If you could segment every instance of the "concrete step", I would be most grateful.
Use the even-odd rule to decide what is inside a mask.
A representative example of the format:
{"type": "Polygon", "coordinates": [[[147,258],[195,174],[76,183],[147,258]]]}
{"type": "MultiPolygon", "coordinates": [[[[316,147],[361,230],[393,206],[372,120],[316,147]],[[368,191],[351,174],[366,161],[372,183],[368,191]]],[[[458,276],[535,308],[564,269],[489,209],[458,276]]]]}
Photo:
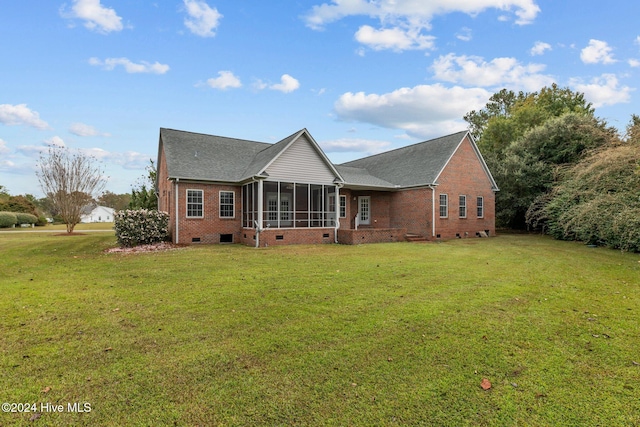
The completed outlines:
{"type": "Polygon", "coordinates": [[[405,234],[405,237],[406,241],[411,242],[427,242],[428,240],[427,238],[423,236],[418,234],[414,234],[408,233],[409,234],[405,234]]]}

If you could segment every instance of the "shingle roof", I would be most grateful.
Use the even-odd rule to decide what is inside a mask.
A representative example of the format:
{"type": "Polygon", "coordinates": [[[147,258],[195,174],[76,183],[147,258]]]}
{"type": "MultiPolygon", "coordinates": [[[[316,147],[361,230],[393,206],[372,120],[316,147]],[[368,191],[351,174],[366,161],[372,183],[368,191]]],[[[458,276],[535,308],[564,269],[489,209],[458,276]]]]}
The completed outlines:
{"type": "MultiPolygon", "coordinates": [[[[306,130],[299,131],[274,144],[160,128],[160,143],[164,150],[169,178],[226,182],[241,182],[261,173],[269,163],[306,130]]],[[[344,180],[344,185],[392,189],[396,188],[436,184],[436,179],[466,135],[466,130],[451,135],[423,142],[334,166],[336,170],[344,180]]],[[[495,189],[497,189],[489,171],[482,163],[495,189]]]]}
{"type": "Polygon", "coordinates": [[[346,185],[369,187],[380,187],[395,188],[396,186],[392,183],[376,177],[372,175],[366,169],[342,165],[336,165],[337,170],[343,178],[346,185]]]}
{"type": "Polygon", "coordinates": [[[169,177],[198,180],[232,182],[237,182],[247,177],[246,173],[259,153],[275,148],[273,144],[224,137],[160,128],[160,139],[163,146],[169,177]]]}
{"type": "Polygon", "coordinates": [[[436,179],[468,131],[463,131],[454,134],[419,143],[360,159],[352,161],[339,165],[340,170],[345,167],[362,168],[375,178],[401,187],[405,187],[434,184],[436,179]]]}

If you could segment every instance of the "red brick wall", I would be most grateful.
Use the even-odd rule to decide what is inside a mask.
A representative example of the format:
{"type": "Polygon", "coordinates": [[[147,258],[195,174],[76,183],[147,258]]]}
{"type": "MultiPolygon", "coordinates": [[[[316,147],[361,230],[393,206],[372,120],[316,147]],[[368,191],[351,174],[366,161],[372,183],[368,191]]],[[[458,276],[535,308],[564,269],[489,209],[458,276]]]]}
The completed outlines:
{"type": "Polygon", "coordinates": [[[386,228],[359,228],[358,230],[348,229],[338,229],[338,243],[343,244],[351,245],[358,244],[392,242],[397,242],[405,240],[406,229],[386,228]]]}
{"type": "Polygon", "coordinates": [[[495,235],[495,195],[492,190],[490,181],[483,169],[479,160],[475,153],[469,140],[465,139],[438,179],[439,184],[436,188],[436,232],[444,239],[455,238],[457,233],[461,238],[468,237],[475,237],[477,232],[488,230],[490,235],[495,235]],[[448,218],[439,218],[439,194],[447,194],[449,203],[448,218]],[[459,218],[459,195],[467,195],[467,218],[459,218]],[[476,200],[478,195],[484,197],[484,218],[477,218],[476,200]]]}
{"type": "Polygon", "coordinates": [[[357,190],[341,189],[339,194],[347,196],[347,217],[340,220],[341,228],[355,228],[355,217],[358,212],[359,206],[358,196],[370,196],[370,223],[367,227],[378,228],[391,228],[391,206],[393,193],[389,192],[382,192],[357,190]]]}
{"type": "MultiPolygon", "coordinates": [[[[280,245],[301,244],[322,244],[335,242],[335,228],[299,228],[297,229],[267,229],[262,231],[259,236],[259,243],[261,247],[280,245]],[[277,236],[282,236],[282,239],[278,239],[277,236]]],[[[256,234],[255,229],[243,228],[239,242],[251,246],[255,246],[256,242],[254,238],[256,234]]]]}
{"type": "Polygon", "coordinates": [[[432,214],[431,205],[432,195],[431,189],[427,188],[418,188],[420,189],[402,190],[393,194],[391,211],[392,215],[391,227],[406,229],[408,233],[419,234],[427,237],[431,237],[431,222],[432,214]]]}
{"type": "Polygon", "coordinates": [[[193,244],[195,239],[200,239],[199,243],[220,243],[220,234],[233,234],[233,242],[239,242],[241,234],[241,187],[226,185],[191,183],[180,181],[178,185],[178,213],[179,217],[178,244],[193,244]],[[203,218],[186,218],[186,204],[187,190],[203,190],[203,218]],[[219,218],[219,195],[219,191],[234,191],[234,218],[219,218]]]}
{"type": "Polygon", "coordinates": [[[157,165],[158,183],[158,209],[161,211],[168,212],[170,217],[169,224],[169,231],[173,240],[173,230],[175,222],[173,204],[174,206],[175,197],[173,191],[173,181],[167,180],[168,174],[166,160],[163,151],[160,157],[159,164],[157,165]]]}

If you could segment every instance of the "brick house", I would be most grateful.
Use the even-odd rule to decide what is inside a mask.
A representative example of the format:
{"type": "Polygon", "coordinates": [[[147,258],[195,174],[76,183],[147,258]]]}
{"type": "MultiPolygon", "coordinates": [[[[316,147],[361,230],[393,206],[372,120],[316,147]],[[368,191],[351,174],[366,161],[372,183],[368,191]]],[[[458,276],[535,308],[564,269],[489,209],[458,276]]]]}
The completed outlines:
{"type": "Polygon", "coordinates": [[[171,235],[174,243],[239,243],[258,246],[285,244],[345,243],[352,244],[423,239],[429,240],[473,237],[495,234],[495,193],[498,188],[471,135],[465,131],[338,165],[332,163],[305,128],[274,144],[160,128],[157,183],[159,209],[169,213],[171,235]]]}

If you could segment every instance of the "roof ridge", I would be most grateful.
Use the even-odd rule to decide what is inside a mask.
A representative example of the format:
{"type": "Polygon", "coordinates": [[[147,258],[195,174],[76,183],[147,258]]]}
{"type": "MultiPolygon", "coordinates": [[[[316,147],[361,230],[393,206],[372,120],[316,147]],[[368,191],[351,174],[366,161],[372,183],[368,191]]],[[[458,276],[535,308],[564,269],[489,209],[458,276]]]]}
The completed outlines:
{"type": "Polygon", "coordinates": [[[451,134],[423,141],[386,151],[368,156],[352,160],[341,164],[347,166],[351,163],[360,162],[358,161],[367,160],[379,156],[385,155],[402,150],[413,148],[417,146],[443,139],[451,137],[455,135],[465,133],[465,134],[469,132],[468,130],[463,130],[465,131],[460,131],[452,133],[451,134]]]}
{"type": "Polygon", "coordinates": [[[247,142],[271,145],[275,144],[271,143],[260,141],[246,139],[240,138],[230,137],[219,135],[207,134],[207,133],[187,131],[178,129],[169,128],[165,128],[161,127],[160,130],[165,130],[184,133],[209,137],[221,138],[229,140],[235,140],[247,142]]]}

